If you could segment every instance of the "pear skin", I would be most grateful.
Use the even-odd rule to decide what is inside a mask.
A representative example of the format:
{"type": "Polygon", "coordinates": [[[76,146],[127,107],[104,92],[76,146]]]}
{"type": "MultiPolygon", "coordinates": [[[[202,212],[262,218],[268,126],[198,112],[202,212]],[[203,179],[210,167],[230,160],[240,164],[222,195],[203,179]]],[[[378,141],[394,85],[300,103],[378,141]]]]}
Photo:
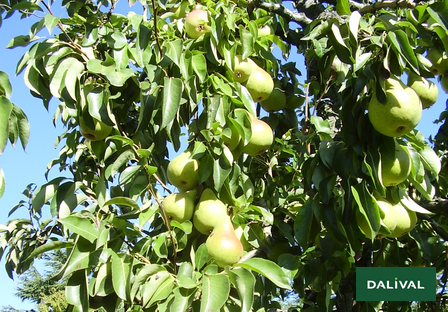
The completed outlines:
{"type": "Polygon", "coordinates": [[[186,191],[194,189],[198,184],[199,178],[198,173],[198,169],[199,165],[197,160],[190,158],[191,154],[189,151],[185,151],[178,156],[173,159],[168,165],[167,170],[167,176],[170,183],[175,186],[181,191],[186,191]]]}
{"type": "Polygon", "coordinates": [[[237,237],[232,223],[229,216],[225,216],[224,218],[220,218],[219,222],[215,226],[212,232],[206,241],[206,246],[210,257],[214,258],[215,262],[221,267],[224,267],[228,265],[232,265],[236,263],[240,260],[243,255],[244,250],[241,242],[237,237]]]}
{"type": "Polygon", "coordinates": [[[227,216],[227,208],[225,204],[220,200],[216,196],[214,192],[210,189],[206,187],[202,193],[193,215],[193,224],[196,229],[201,233],[205,235],[209,235],[214,228],[217,222],[224,217],[227,216]]]}

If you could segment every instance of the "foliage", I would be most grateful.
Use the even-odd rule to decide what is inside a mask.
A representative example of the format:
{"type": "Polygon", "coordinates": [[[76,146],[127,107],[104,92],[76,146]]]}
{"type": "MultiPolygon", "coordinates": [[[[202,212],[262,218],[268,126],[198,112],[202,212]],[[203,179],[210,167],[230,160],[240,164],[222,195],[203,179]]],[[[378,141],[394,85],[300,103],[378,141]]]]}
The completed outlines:
{"type": "MultiPolygon", "coordinates": [[[[65,173],[41,186],[30,185],[24,193],[26,198],[10,210],[29,209],[30,219],[11,219],[0,228],[0,257],[4,257],[8,274],[26,272],[37,257],[51,250],[67,250],[67,260],[56,278],[67,279],[66,298],[72,311],[102,308],[111,312],[122,304],[126,309],[150,311],[263,311],[281,306],[275,298],[291,293],[300,295],[299,309],[311,311],[350,310],[354,304],[363,311],[377,311],[411,303],[354,303],[354,279],[356,266],[435,266],[445,286],[447,222],[443,207],[446,203],[446,165],[442,171],[440,159],[446,164],[446,139],[438,133],[433,144],[440,148],[439,156],[416,129],[397,141],[408,149],[413,161],[411,175],[401,185],[385,188],[380,181],[381,155],[392,156],[394,141],[374,131],[365,111],[372,96],[384,101],[384,79],[411,71],[432,79],[425,53],[432,47],[448,50],[448,2],[400,2],[382,1],[371,4],[360,1],[294,1],[292,8],[273,1],[202,1],[210,17],[210,31],[196,40],[186,37],[183,26],[184,18],[173,13],[180,3],[168,0],[141,1],[143,13],[116,14],[114,1],[62,1],[66,14],[56,18],[48,4],[11,0],[0,7],[0,21],[18,13],[27,18],[37,11],[41,16],[26,35],[13,38],[7,48],[28,48],[16,68],[33,95],[48,109],[50,100],[60,102],[53,119],[67,127],[57,140],[61,143],[59,158],[51,161],[47,169],[57,168],[65,173]],[[207,255],[205,236],[197,233],[190,222],[169,222],[163,212],[162,198],[172,190],[167,186],[166,170],[170,159],[183,150],[183,138],[199,166],[200,185],[211,188],[227,205],[235,226],[242,226],[247,253],[239,263],[221,270],[207,255]],[[233,81],[231,72],[236,54],[248,57],[280,81],[288,96],[306,100],[301,107],[267,114],[253,100],[244,85],[233,81]],[[264,153],[255,157],[237,153],[230,156],[223,143],[227,125],[232,124],[246,144],[251,136],[249,113],[263,118],[274,129],[275,143],[264,153]],[[374,194],[387,195],[420,215],[414,231],[397,239],[386,238],[374,194]],[[80,117],[92,126],[95,119],[114,128],[106,140],[87,141],[78,130],[80,117]],[[293,48],[305,57],[306,75],[304,83],[297,65],[287,59],[293,48]],[[358,212],[371,230],[367,238],[355,219],[358,212]],[[258,37],[258,30],[268,24],[276,33],[258,37]],[[52,38],[38,38],[39,31],[56,32],[52,38]],[[343,64],[336,73],[331,66],[336,58],[343,64]],[[273,258],[275,246],[281,244],[285,247],[273,258]]],[[[26,143],[28,133],[24,116],[8,102],[8,92],[0,94],[8,113],[0,113],[0,125],[10,125],[0,133],[2,151],[7,141],[26,143]]],[[[442,304],[446,289],[442,286],[437,303],[442,304]]],[[[0,91],[10,89],[3,78],[0,91]]],[[[188,1],[187,10],[193,10],[194,1],[188,1]]]]}

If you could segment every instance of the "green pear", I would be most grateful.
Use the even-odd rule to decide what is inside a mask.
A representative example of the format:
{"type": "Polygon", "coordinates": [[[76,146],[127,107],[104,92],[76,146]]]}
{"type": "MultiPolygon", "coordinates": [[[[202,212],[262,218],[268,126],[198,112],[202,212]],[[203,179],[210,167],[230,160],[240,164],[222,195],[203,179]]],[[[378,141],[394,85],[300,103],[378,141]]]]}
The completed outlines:
{"type": "Polygon", "coordinates": [[[173,193],[167,196],[162,202],[164,211],[166,215],[169,220],[174,220],[180,223],[182,223],[192,218],[194,211],[197,191],[194,189],[189,191],[177,193],[173,193]]]}
{"type": "Polygon", "coordinates": [[[396,185],[401,183],[406,180],[409,175],[411,171],[412,165],[412,161],[408,151],[404,146],[402,146],[395,141],[395,157],[396,158],[392,159],[386,155],[381,155],[381,177],[383,185],[387,187],[396,185]]]}
{"type": "Polygon", "coordinates": [[[417,219],[416,213],[405,208],[401,203],[396,203],[398,204],[393,205],[394,211],[396,215],[397,221],[395,229],[390,236],[391,237],[400,237],[411,231],[415,226],[417,219]]]}
{"type": "Polygon", "coordinates": [[[232,73],[233,75],[234,80],[241,83],[247,81],[250,76],[251,75],[254,62],[248,58],[245,60],[243,60],[241,55],[237,55],[234,59],[234,68],[232,73]]]}
{"type": "Polygon", "coordinates": [[[199,165],[197,160],[190,158],[191,154],[188,150],[175,157],[168,165],[167,170],[167,176],[170,183],[175,186],[181,191],[186,191],[191,190],[197,186],[199,181],[198,170],[199,165]]]}
{"type": "Polygon", "coordinates": [[[268,112],[272,112],[282,110],[286,105],[286,96],[285,92],[282,88],[281,83],[278,79],[275,79],[274,84],[274,88],[273,90],[267,99],[260,102],[261,107],[267,111],[268,112]]]}
{"type": "Polygon", "coordinates": [[[222,216],[215,225],[212,232],[206,240],[206,247],[208,251],[208,255],[215,260],[215,263],[222,267],[235,264],[240,260],[244,252],[243,245],[237,237],[232,223],[229,216],[222,216]]]}
{"type": "Polygon", "coordinates": [[[258,29],[257,36],[259,38],[264,37],[268,35],[273,35],[274,33],[273,29],[268,25],[266,25],[258,29]]]}
{"type": "Polygon", "coordinates": [[[202,193],[193,215],[193,224],[196,229],[201,233],[205,235],[209,235],[218,221],[227,215],[227,207],[222,201],[217,198],[215,194],[210,188],[205,188],[202,193]]]}
{"type": "Polygon", "coordinates": [[[97,141],[105,139],[110,133],[112,131],[112,127],[94,118],[92,118],[94,128],[92,128],[87,125],[82,117],[80,117],[79,120],[79,129],[82,135],[87,139],[91,141],[97,141]]]}
{"type": "Polygon", "coordinates": [[[413,89],[417,94],[421,100],[423,109],[428,108],[434,104],[437,100],[438,96],[438,88],[436,84],[412,72],[408,75],[408,81],[407,85],[413,89]]]}
{"type": "MultiPolygon", "coordinates": [[[[392,234],[397,225],[397,220],[396,215],[394,211],[393,206],[390,202],[385,199],[381,197],[376,197],[376,202],[380,208],[382,225],[386,227],[392,234]]],[[[391,234],[386,234],[389,235],[393,235],[391,234]]]]}
{"type": "Polygon", "coordinates": [[[415,91],[409,87],[405,86],[401,81],[394,78],[387,79],[385,84],[386,90],[386,99],[384,104],[379,101],[378,100],[374,93],[368,105],[368,116],[375,130],[387,136],[392,137],[402,136],[408,133],[414,129],[420,121],[422,113],[422,105],[420,99],[415,91]]]}
{"type": "Polygon", "coordinates": [[[274,139],[273,132],[271,128],[267,123],[262,120],[258,119],[251,114],[251,130],[252,134],[249,141],[245,146],[243,141],[240,141],[239,148],[241,151],[251,156],[255,156],[260,154],[266,151],[272,144],[274,139]]]}
{"type": "Polygon", "coordinates": [[[207,11],[200,9],[193,9],[186,17],[185,22],[184,27],[185,25],[185,30],[187,34],[190,38],[196,39],[206,33],[210,31],[210,27],[208,26],[209,20],[207,11]]]}
{"type": "Polygon", "coordinates": [[[448,69],[448,61],[442,50],[438,48],[434,47],[430,49],[429,48],[426,58],[431,61],[432,65],[430,69],[433,74],[436,75],[443,75],[448,69]]]}
{"type": "Polygon", "coordinates": [[[245,86],[249,92],[254,102],[261,102],[267,99],[273,90],[274,88],[274,82],[270,74],[260,67],[255,63],[253,63],[252,72],[247,81],[245,82],[245,86]]]}

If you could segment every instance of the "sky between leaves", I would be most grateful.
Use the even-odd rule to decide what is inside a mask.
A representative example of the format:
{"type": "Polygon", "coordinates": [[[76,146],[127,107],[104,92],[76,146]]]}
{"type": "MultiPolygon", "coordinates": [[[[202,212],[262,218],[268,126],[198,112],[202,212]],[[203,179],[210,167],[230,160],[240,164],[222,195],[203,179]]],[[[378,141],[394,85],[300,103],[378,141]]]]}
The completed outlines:
{"type": "MultiPolygon", "coordinates": [[[[30,125],[30,139],[25,151],[20,147],[20,143],[14,148],[9,144],[0,158],[0,167],[4,172],[6,184],[5,194],[0,200],[0,224],[6,224],[8,220],[8,211],[22,199],[26,199],[21,194],[29,183],[40,185],[46,182],[44,175],[48,162],[58,156],[58,150],[55,146],[55,138],[64,131],[60,123],[55,129],[52,120],[54,111],[58,104],[56,100],[51,101],[48,113],[39,99],[33,97],[23,82],[23,75],[15,76],[16,64],[28,48],[18,48],[10,50],[5,48],[9,41],[15,36],[27,34],[31,25],[38,20],[34,17],[21,20],[19,14],[15,13],[11,18],[4,20],[0,32],[0,70],[8,74],[13,87],[11,101],[23,109],[28,117],[30,125]]],[[[17,309],[27,310],[36,307],[31,302],[22,302],[15,295],[18,277],[13,281],[8,277],[4,268],[5,261],[0,261],[0,307],[12,306],[17,309]]],[[[439,87],[439,99],[430,109],[424,111],[417,129],[421,131],[425,137],[435,136],[439,126],[433,123],[445,108],[448,95],[439,87]]],[[[131,8],[126,1],[122,0],[117,3],[116,12],[126,15],[129,10],[141,14],[141,6],[137,3],[131,8]]],[[[305,76],[306,72],[303,63],[303,58],[298,56],[293,49],[289,61],[296,62],[299,69],[305,76]]],[[[27,217],[27,211],[22,209],[14,213],[11,218],[27,217]]],[[[63,10],[56,4],[51,8],[56,15],[63,14],[63,10]]],[[[38,35],[42,37],[53,37],[44,28],[38,35]]],[[[50,179],[60,173],[54,168],[50,173],[50,179]]],[[[280,52],[276,55],[280,59],[280,52]]],[[[302,83],[305,77],[301,79],[302,83]]]]}

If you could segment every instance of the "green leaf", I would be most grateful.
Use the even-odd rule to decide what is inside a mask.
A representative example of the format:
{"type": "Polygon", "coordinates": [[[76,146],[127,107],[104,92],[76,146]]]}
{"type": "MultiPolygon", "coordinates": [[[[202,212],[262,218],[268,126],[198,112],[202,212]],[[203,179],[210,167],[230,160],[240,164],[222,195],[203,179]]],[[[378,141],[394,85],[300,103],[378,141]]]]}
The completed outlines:
{"type": "Polygon", "coordinates": [[[11,40],[6,47],[8,49],[12,49],[16,47],[24,47],[28,45],[32,42],[40,38],[36,37],[34,37],[31,39],[32,38],[28,35],[20,35],[18,36],[17,36],[12,39],[11,40]]]}
{"type": "Polygon", "coordinates": [[[350,17],[349,24],[350,31],[353,39],[354,39],[357,43],[359,26],[361,18],[361,13],[360,15],[359,11],[356,11],[352,13],[350,17]]]}
{"type": "Polygon", "coordinates": [[[65,289],[65,296],[69,304],[73,305],[73,311],[77,311],[88,312],[89,310],[89,298],[88,289],[87,274],[86,270],[80,270],[73,273],[68,280],[65,289]]]}
{"type": "Polygon", "coordinates": [[[348,0],[338,0],[336,4],[336,10],[339,15],[350,15],[350,13],[351,13],[349,4],[348,0]]]}
{"type": "Polygon", "coordinates": [[[125,301],[129,301],[130,297],[130,278],[131,274],[132,262],[133,258],[128,255],[123,253],[119,254],[112,252],[112,279],[113,287],[118,297],[125,301]]]}
{"type": "Polygon", "coordinates": [[[30,133],[30,129],[28,119],[24,112],[17,105],[13,104],[13,109],[12,113],[13,113],[17,120],[17,123],[18,133],[21,143],[23,149],[25,150],[26,146],[28,142],[30,133]]]}
{"type": "Polygon", "coordinates": [[[150,307],[155,303],[162,300],[166,299],[171,293],[173,288],[174,288],[174,282],[175,278],[170,275],[155,291],[147,305],[149,307],[150,307]]]}
{"type": "Polygon", "coordinates": [[[425,168],[429,170],[436,175],[438,175],[441,169],[441,162],[435,151],[428,145],[426,145],[423,149],[418,152],[420,155],[425,168]]]}
{"type": "Polygon", "coordinates": [[[351,64],[355,63],[351,55],[351,51],[347,46],[345,43],[338,26],[334,23],[331,26],[331,31],[329,34],[330,40],[331,40],[336,53],[339,59],[343,62],[347,64],[351,64]]]}
{"type": "Polygon", "coordinates": [[[275,263],[269,260],[261,258],[252,258],[242,262],[238,263],[233,266],[246,268],[261,274],[270,280],[276,285],[281,288],[286,289],[291,289],[289,282],[286,275],[280,267],[275,263]]]}
{"type": "MultiPolygon", "coordinates": [[[[170,276],[169,272],[165,271],[161,271],[151,276],[148,282],[143,285],[142,290],[143,295],[142,298],[142,304],[144,308],[149,308],[152,303],[152,301],[151,301],[153,297],[156,293],[159,288],[170,276]]],[[[172,279],[170,282],[173,283],[172,279]]]]}
{"type": "Polygon", "coordinates": [[[65,249],[71,248],[74,245],[73,242],[55,241],[50,241],[38,247],[32,251],[24,261],[26,261],[25,262],[34,260],[36,258],[46,252],[60,249],[64,248],[65,249]]]}
{"type": "Polygon", "coordinates": [[[194,261],[195,263],[195,267],[197,270],[201,270],[204,265],[208,262],[208,251],[205,245],[206,244],[201,244],[197,249],[195,255],[194,261]]]}
{"type": "Polygon", "coordinates": [[[11,96],[12,92],[12,88],[11,83],[10,83],[8,74],[2,71],[0,71],[0,96],[4,96],[9,99],[11,96]]]}
{"type": "Polygon", "coordinates": [[[172,60],[178,67],[181,67],[182,49],[183,45],[183,41],[180,39],[172,41],[170,40],[163,44],[166,50],[166,56],[172,60]]]}
{"type": "Polygon", "coordinates": [[[139,210],[139,206],[135,201],[128,197],[124,197],[118,196],[106,201],[103,206],[112,205],[122,205],[130,207],[135,210],[139,210]]]}
{"type": "Polygon", "coordinates": [[[4,96],[0,96],[0,155],[2,154],[6,146],[9,135],[9,121],[13,108],[13,104],[4,96]]]}
{"type": "Polygon", "coordinates": [[[192,57],[192,62],[191,64],[194,71],[198,76],[199,78],[200,83],[204,83],[206,79],[207,75],[207,65],[206,60],[203,54],[194,54],[192,57]]]}
{"type": "Polygon", "coordinates": [[[379,209],[374,198],[368,191],[365,185],[357,184],[359,185],[351,186],[351,190],[354,198],[357,204],[359,210],[369,222],[371,226],[373,238],[381,227],[381,219],[379,209]]]}
{"type": "Polygon", "coordinates": [[[396,50],[402,55],[415,72],[419,73],[419,67],[417,58],[415,54],[414,47],[410,46],[408,35],[404,31],[400,30],[396,30],[388,32],[388,37],[391,41],[396,50]]]}
{"type": "Polygon", "coordinates": [[[253,50],[254,50],[254,46],[256,39],[249,30],[248,30],[242,25],[241,24],[239,28],[241,40],[243,50],[242,55],[242,59],[245,59],[251,55],[253,50]]]}
{"type": "Polygon", "coordinates": [[[196,293],[196,289],[192,289],[176,288],[173,292],[174,296],[174,300],[172,304],[171,305],[171,311],[176,311],[183,312],[187,311],[191,304],[194,298],[194,294],[196,293]]]}
{"type": "Polygon", "coordinates": [[[164,85],[162,111],[162,122],[161,127],[162,129],[168,126],[174,119],[177,113],[179,108],[183,90],[182,89],[183,85],[181,79],[177,78],[170,78],[164,77],[164,85]]]}
{"type": "Polygon", "coordinates": [[[116,173],[117,173],[121,170],[122,166],[125,166],[130,160],[135,159],[135,155],[133,150],[129,149],[126,149],[121,153],[110,167],[110,177],[114,177],[116,173]]]}
{"type": "Polygon", "coordinates": [[[157,273],[163,271],[167,271],[163,267],[163,266],[156,264],[147,264],[133,277],[132,282],[132,287],[130,293],[131,300],[133,300],[141,287],[151,276],[157,273]]]}
{"type": "Polygon", "coordinates": [[[45,15],[44,22],[45,26],[50,34],[51,34],[54,27],[59,23],[60,19],[60,18],[48,13],[45,15]]]}
{"type": "Polygon", "coordinates": [[[67,178],[62,177],[58,177],[43,185],[36,190],[33,196],[32,201],[32,207],[34,211],[39,212],[40,212],[42,206],[47,203],[49,199],[53,197],[59,185],[62,181],[66,179],[67,178]]]}
{"type": "Polygon", "coordinates": [[[64,227],[88,240],[92,243],[98,238],[99,233],[96,225],[92,223],[89,219],[85,218],[75,215],[71,215],[62,219],[57,220],[64,225],[64,227]]]}
{"type": "Polygon", "coordinates": [[[254,300],[254,294],[255,284],[256,280],[253,274],[247,270],[243,268],[236,268],[228,271],[229,277],[231,282],[236,288],[241,301],[241,312],[248,312],[252,311],[252,308],[254,300]]]}
{"type": "Polygon", "coordinates": [[[81,74],[85,71],[85,67],[83,63],[82,63],[76,59],[72,58],[70,58],[70,64],[71,64],[66,73],[64,82],[68,92],[72,99],[76,101],[78,97],[77,96],[77,90],[80,88],[77,84],[80,78],[81,74]]]}
{"type": "MultiPolygon", "coordinates": [[[[76,59],[72,57],[64,59],[58,63],[56,67],[50,77],[50,86],[49,86],[51,93],[54,97],[60,98],[62,97],[61,92],[66,87],[65,80],[67,72],[72,66],[77,67],[76,63],[81,63],[76,59]]],[[[73,80],[69,77],[70,78],[66,78],[71,82],[73,80]]],[[[74,85],[70,87],[74,90],[74,85]]],[[[72,90],[73,94],[75,92],[72,90]]]]}
{"type": "Polygon", "coordinates": [[[201,299],[200,312],[219,311],[225,303],[228,298],[230,290],[230,286],[229,281],[227,275],[212,275],[210,276],[204,275],[202,281],[202,295],[201,299]]]}
{"type": "Polygon", "coordinates": [[[311,230],[312,223],[314,215],[313,214],[313,201],[311,200],[306,202],[304,206],[299,209],[296,217],[294,221],[294,233],[295,237],[300,245],[301,246],[308,246],[308,242],[311,230]]]}

